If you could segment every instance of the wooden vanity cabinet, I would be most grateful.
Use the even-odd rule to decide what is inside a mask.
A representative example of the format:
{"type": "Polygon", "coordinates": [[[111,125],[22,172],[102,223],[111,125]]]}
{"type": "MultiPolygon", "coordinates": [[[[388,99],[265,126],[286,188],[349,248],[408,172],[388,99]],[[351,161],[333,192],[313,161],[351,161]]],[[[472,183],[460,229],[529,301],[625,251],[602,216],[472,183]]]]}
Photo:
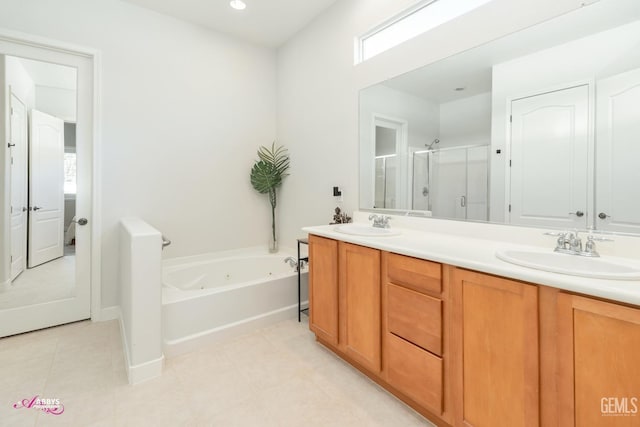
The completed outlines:
{"type": "Polygon", "coordinates": [[[640,308],[567,293],[554,288],[517,281],[311,235],[309,239],[310,263],[310,328],[321,342],[438,425],[476,427],[559,426],[563,427],[620,426],[640,426],[640,308]]]}
{"type": "Polygon", "coordinates": [[[383,252],[382,270],[383,282],[383,342],[384,378],[391,386],[428,411],[446,420],[444,397],[445,365],[443,356],[446,348],[443,336],[443,293],[442,266],[437,263],[391,253],[383,252]]]}
{"type": "Polygon", "coordinates": [[[607,427],[640,426],[640,309],[634,308],[581,296],[559,293],[557,300],[557,316],[558,425],[583,427],[600,426],[607,427]]]}
{"type": "Polygon", "coordinates": [[[310,268],[309,272],[310,316],[309,326],[319,340],[335,348],[371,372],[377,374],[381,371],[380,304],[380,251],[373,249],[312,235],[309,235],[309,246],[310,268]]]}
{"type": "Polygon", "coordinates": [[[452,353],[456,359],[453,369],[455,376],[453,387],[456,403],[455,426],[497,427],[539,426],[539,350],[538,327],[538,286],[457,268],[452,268],[451,278],[453,313],[453,331],[452,353]]]}
{"type": "Polygon", "coordinates": [[[339,277],[339,336],[338,347],[347,355],[371,372],[378,374],[381,370],[380,298],[380,251],[373,249],[343,242],[339,242],[339,263],[338,267],[339,277]]]}
{"type": "Polygon", "coordinates": [[[327,343],[334,346],[338,346],[339,330],[339,302],[338,279],[338,241],[313,235],[309,235],[309,259],[313,261],[309,263],[309,329],[314,332],[318,338],[327,343]]]}

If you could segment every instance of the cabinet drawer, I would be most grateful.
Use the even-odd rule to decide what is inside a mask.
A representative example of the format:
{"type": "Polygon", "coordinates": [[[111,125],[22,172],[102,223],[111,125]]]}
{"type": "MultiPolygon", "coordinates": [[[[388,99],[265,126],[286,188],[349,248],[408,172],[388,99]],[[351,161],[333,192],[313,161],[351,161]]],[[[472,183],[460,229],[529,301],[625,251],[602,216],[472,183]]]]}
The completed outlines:
{"type": "Polygon", "coordinates": [[[387,313],[388,331],[437,355],[442,355],[442,301],[406,288],[391,284],[387,284],[387,313]]]}
{"type": "Polygon", "coordinates": [[[443,390],[442,359],[390,333],[386,333],[386,367],[387,381],[394,387],[412,399],[417,403],[430,409],[438,414],[442,413],[442,398],[443,390]]]}
{"type": "Polygon", "coordinates": [[[386,280],[397,284],[400,284],[420,292],[426,292],[440,294],[442,290],[442,276],[440,264],[428,261],[390,253],[387,253],[387,275],[386,280]]]}

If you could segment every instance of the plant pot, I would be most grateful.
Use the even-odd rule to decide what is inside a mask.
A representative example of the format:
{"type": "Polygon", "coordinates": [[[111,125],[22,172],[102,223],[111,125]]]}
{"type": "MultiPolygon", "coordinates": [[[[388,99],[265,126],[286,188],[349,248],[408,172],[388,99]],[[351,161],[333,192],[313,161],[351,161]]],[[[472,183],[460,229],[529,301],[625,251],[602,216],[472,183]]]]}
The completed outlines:
{"type": "Polygon", "coordinates": [[[277,253],[278,251],[278,240],[273,238],[273,235],[270,235],[269,242],[269,253],[277,253]]]}

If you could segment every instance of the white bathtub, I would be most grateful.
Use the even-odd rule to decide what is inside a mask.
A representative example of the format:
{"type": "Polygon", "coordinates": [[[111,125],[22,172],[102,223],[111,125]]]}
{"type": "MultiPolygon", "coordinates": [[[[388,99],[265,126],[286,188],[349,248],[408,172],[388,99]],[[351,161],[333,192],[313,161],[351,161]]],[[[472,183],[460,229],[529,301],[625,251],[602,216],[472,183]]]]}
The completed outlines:
{"type": "MultiPolygon", "coordinates": [[[[249,248],[167,260],[163,262],[162,318],[163,330],[163,350],[166,358],[190,351],[208,343],[221,341],[285,319],[297,317],[297,272],[283,260],[295,251],[288,251],[270,255],[264,248],[249,248]]],[[[306,268],[303,272],[302,298],[306,306],[307,294],[306,268]]]]}

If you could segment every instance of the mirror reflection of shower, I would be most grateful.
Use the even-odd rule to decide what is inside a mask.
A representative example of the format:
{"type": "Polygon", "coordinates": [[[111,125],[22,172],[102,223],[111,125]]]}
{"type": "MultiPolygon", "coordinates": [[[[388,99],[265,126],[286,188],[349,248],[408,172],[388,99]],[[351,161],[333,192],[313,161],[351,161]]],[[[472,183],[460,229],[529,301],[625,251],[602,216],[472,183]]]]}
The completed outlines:
{"type": "Polygon", "coordinates": [[[430,143],[426,144],[425,145],[425,146],[427,150],[431,150],[433,147],[435,145],[440,143],[440,140],[437,138],[430,143]]]}
{"type": "Polygon", "coordinates": [[[488,220],[488,161],[489,149],[488,145],[480,145],[434,148],[441,141],[436,138],[430,143],[425,145],[428,149],[412,152],[412,182],[413,186],[412,203],[412,209],[417,210],[431,211],[434,216],[451,218],[475,220],[488,220]]]}

